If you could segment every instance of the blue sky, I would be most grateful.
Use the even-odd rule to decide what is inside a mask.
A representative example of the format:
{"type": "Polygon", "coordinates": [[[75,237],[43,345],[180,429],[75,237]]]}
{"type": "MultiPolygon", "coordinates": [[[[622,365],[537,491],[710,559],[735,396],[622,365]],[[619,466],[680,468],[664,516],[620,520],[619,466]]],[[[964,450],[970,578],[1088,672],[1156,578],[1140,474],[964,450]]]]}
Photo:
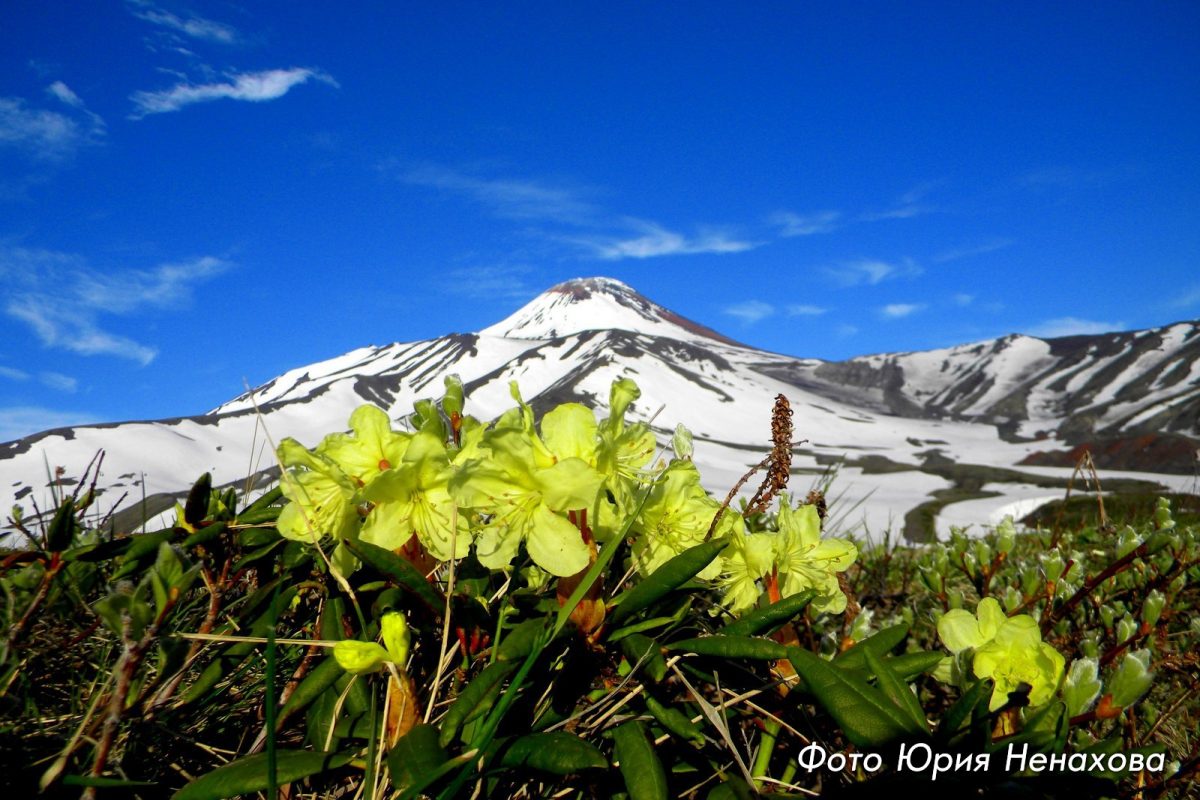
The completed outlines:
{"type": "Polygon", "coordinates": [[[586,274],[616,276],[668,307],[752,345],[790,354],[830,358],[943,346],[1015,332],[1050,335],[1155,326],[1200,315],[1200,10],[1196,3],[838,3],[407,3],[375,4],[8,0],[0,30],[0,440],[61,424],[198,414],[285,370],[360,347],[478,329],[505,316],[552,283],[586,274]]]}

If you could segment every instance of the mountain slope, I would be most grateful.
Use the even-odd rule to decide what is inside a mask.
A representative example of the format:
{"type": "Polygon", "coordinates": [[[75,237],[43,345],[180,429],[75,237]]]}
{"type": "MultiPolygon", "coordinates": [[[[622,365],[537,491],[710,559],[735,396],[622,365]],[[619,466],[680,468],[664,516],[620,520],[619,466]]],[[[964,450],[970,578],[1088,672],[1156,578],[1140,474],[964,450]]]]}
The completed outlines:
{"type": "MultiPolygon", "coordinates": [[[[358,349],[333,359],[295,369],[198,417],[88,426],[50,431],[0,446],[0,502],[46,505],[46,463],[76,475],[99,448],[105,450],[102,507],[128,493],[125,506],[149,494],[153,513],[206,469],[222,484],[271,467],[271,443],[287,435],[313,445],[327,432],[344,429],[351,410],[363,402],[374,402],[398,420],[411,411],[413,400],[440,394],[444,376],[456,372],[467,386],[469,411],[486,420],[510,407],[509,382],[515,380],[535,407],[576,399],[603,408],[611,381],[625,375],[637,381],[643,393],[632,414],[652,421],[664,443],[678,421],[696,435],[696,456],[709,489],[722,496],[767,451],[771,404],[778,393],[790,398],[797,437],[794,489],[803,493],[830,465],[841,465],[832,491],[840,524],[876,535],[891,527],[917,537],[928,533],[928,521],[950,502],[975,502],[980,522],[1008,507],[1060,494],[1068,472],[1045,460],[1046,451],[1066,453],[1090,432],[1139,432],[1165,418],[1188,443],[1196,431],[1196,325],[1189,323],[1153,332],[1045,341],[1019,336],[932,352],[870,356],[837,363],[799,359],[749,348],[673,313],[611,279],[581,279],[554,286],[506,319],[477,333],[358,349]]],[[[1181,478],[1151,475],[1149,485],[1179,486],[1181,478]]]]}
{"type": "MultiPolygon", "coordinates": [[[[1011,441],[1057,439],[1070,445],[1090,444],[1105,447],[1133,439],[1159,439],[1180,445],[1169,452],[1159,449],[1158,467],[1189,474],[1195,467],[1195,448],[1186,444],[1200,435],[1200,322],[1181,322],[1159,329],[1043,340],[1019,335],[934,351],[866,356],[839,363],[821,363],[811,370],[809,379],[815,389],[843,393],[851,386],[867,404],[902,415],[978,421],[996,425],[1001,434],[1011,441]]],[[[1109,466],[1134,466],[1117,462],[1109,466]]]]}

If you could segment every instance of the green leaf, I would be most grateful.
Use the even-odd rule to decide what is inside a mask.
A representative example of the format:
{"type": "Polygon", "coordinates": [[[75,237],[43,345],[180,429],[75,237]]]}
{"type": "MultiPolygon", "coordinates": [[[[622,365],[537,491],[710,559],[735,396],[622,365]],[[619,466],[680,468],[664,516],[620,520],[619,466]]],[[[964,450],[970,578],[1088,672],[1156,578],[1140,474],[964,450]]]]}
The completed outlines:
{"type": "Polygon", "coordinates": [[[504,636],[499,645],[496,652],[496,657],[498,661],[516,662],[524,659],[531,651],[546,628],[547,620],[535,618],[522,622],[504,636]]]}
{"type": "Polygon", "coordinates": [[[163,581],[164,585],[168,587],[176,587],[184,574],[184,565],[175,549],[166,543],[159,545],[153,570],[163,581]]]}
{"type": "Polygon", "coordinates": [[[171,528],[135,536],[120,560],[120,566],[109,580],[114,583],[121,578],[141,572],[143,568],[141,561],[151,555],[156,555],[160,544],[168,541],[177,533],[183,533],[182,529],[171,528]]]}
{"type": "Polygon", "coordinates": [[[145,628],[153,619],[153,609],[136,593],[115,592],[96,602],[92,607],[113,633],[122,636],[124,626],[123,615],[128,614],[130,622],[130,633],[133,639],[140,639],[145,628]]]}
{"type": "Polygon", "coordinates": [[[1032,711],[1025,720],[1021,731],[1005,740],[1006,744],[1010,746],[1028,743],[1034,750],[1059,752],[1065,743],[1069,725],[1069,721],[1066,715],[1066,705],[1061,701],[1055,701],[1032,711]]]}
{"type": "Polygon", "coordinates": [[[645,704],[647,709],[658,723],[668,731],[683,740],[701,744],[705,743],[705,738],[701,729],[693,722],[689,716],[673,706],[665,705],[652,695],[645,693],[645,704]]]}
{"type": "Polygon", "coordinates": [[[196,532],[191,534],[184,540],[183,545],[186,549],[197,545],[204,544],[217,538],[227,529],[227,523],[222,521],[206,525],[199,528],[196,532]]]}
{"type": "Polygon", "coordinates": [[[649,606],[693,578],[708,566],[728,544],[728,537],[723,537],[692,547],[673,557],[622,596],[612,616],[612,623],[616,625],[625,618],[649,606]]]}
{"type": "Polygon", "coordinates": [[[247,553],[234,564],[233,571],[235,574],[254,562],[268,555],[272,551],[282,546],[286,546],[287,541],[276,534],[277,538],[271,542],[247,553]]]}
{"type": "Polygon", "coordinates": [[[933,670],[941,661],[945,657],[941,653],[929,651],[919,651],[892,657],[883,656],[881,660],[903,681],[909,681],[919,675],[933,670]]]}
{"type": "Polygon", "coordinates": [[[503,681],[517,669],[517,663],[510,661],[498,661],[489,665],[463,688],[441,722],[439,742],[443,747],[449,745],[461,727],[478,718],[488,711],[494,703],[503,681]]]}
{"type": "Polygon", "coordinates": [[[438,728],[429,724],[421,724],[416,726],[404,736],[400,738],[387,754],[387,762],[395,788],[402,792],[425,781],[449,759],[439,741],[438,728]]]}
{"type": "Polygon", "coordinates": [[[207,517],[212,488],[212,475],[206,471],[195,483],[189,492],[184,508],[184,521],[189,525],[195,527],[207,517]]]}
{"type": "MultiPolygon", "coordinates": [[[[251,507],[244,511],[236,518],[236,525],[260,525],[266,523],[273,523],[277,521],[283,509],[283,506],[267,506],[257,508],[251,507]]],[[[247,529],[247,533],[250,530],[266,530],[264,529],[247,529]]]]}
{"type": "Polygon", "coordinates": [[[131,545],[141,537],[127,536],[123,538],[115,539],[77,547],[63,553],[62,560],[68,562],[76,561],[85,562],[94,562],[105,561],[115,558],[128,550],[131,545]]]}
{"type": "Polygon", "coordinates": [[[746,614],[722,628],[721,633],[732,635],[754,635],[786,623],[799,614],[811,601],[816,595],[816,590],[807,590],[782,599],[774,603],[746,614]]]}
{"type": "Polygon", "coordinates": [[[789,657],[798,674],[804,679],[807,689],[842,728],[847,738],[858,747],[875,747],[896,739],[910,737],[921,732],[920,728],[879,690],[837,665],[829,663],[812,653],[800,648],[790,648],[789,657]]]}
{"type": "Polygon", "coordinates": [[[732,775],[726,780],[713,788],[706,796],[706,800],[752,800],[760,795],[753,791],[743,779],[732,775]]]}
{"type": "Polygon", "coordinates": [[[972,715],[977,706],[982,702],[985,711],[994,688],[994,682],[990,679],[984,679],[976,683],[961,696],[943,715],[938,726],[938,738],[945,742],[951,740],[963,725],[972,715]]]}
{"type": "Polygon", "coordinates": [[[916,697],[906,684],[889,666],[885,661],[869,650],[865,650],[865,659],[868,667],[877,679],[877,686],[894,704],[908,715],[912,722],[924,732],[929,733],[928,723],[925,714],[916,697]]]}
{"type": "Polygon", "coordinates": [[[347,548],[364,562],[382,574],[394,580],[403,588],[411,592],[440,618],[444,610],[445,599],[412,564],[389,550],[367,542],[347,540],[342,541],[347,548]]]}
{"type": "Polygon", "coordinates": [[[46,540],[47,551],[54,553],[60,552],[69,547],[74,537],[76,527],[74,498],[68,496],[57,509],[49,527],[46,540]]]}
{"type": "Polygon", "coordinates": [[[665,771],[650,742],[641,723],[632,719],[613,730],[614,751],[630,800],[665,800],[669,797],[665,771]]]}
{"type": "Polygon", "coordinates": [[[631,666],[640,663],[646,674],[656,683],[662,681],[666,675],[667,667],[659,643],[655,640],[642,634],[633,634],[621,640],[621,647],[631,666]]]}
{"type": "Polygon", "coordinates": [[[665,626],[677,621],[674,617],[656,617],[616,629],[606,637],[610,643],[615,643],[630,635],[665,626]]]}
{"type": "MultiPolygon", "coordinates": [[[[266,753],[259,753],[229,763],[201,776],[187,785],[173,796],[173,800],[218,800],[265,790],[270,786],[266,753]]],[[[306,751],[280,750],[275,753],[276,766],[275,783],[281,785],[346,765],[352,760],[354,754],[306,751]]]]}
{"type": "Polygon", "coordinates": [[[501,765],[512,768],[530,767],[556,775],[571,775],[587,769],[606,768],[609,764],[602,752],[593,745],[570,733],[560,731],[545,733],[537,733],[519,737],[510,744],[501,757],[501,765]]]}
{"type": "Polygon", "coordinates": [[[687,639],[667,644],[667,650],[680,650],[700,655],[733,658],[776,660],[788,657],[788,648],[781,644],[772,640],[762,638],[718,634],[709,636],[687,639]]]}
{"type": "Polygon", "coordinates": [[[865,651],[869,649],[877,656],[883,657],[903,641],[908,632],[908,625],[901,623],[881,630],[834,657],[834,662],[840,667],[851,669],[861,669],[866,668],[865,651]]]}
{"type": "Polygon", "coordinates": [[[277,728],[281,726],[284,721],[294,714],[308,707],[323,692],[337,680],[344,672],[334,657],[327,657],[306,675],[297,686],[280,711],[277,718],[277,728]]]}

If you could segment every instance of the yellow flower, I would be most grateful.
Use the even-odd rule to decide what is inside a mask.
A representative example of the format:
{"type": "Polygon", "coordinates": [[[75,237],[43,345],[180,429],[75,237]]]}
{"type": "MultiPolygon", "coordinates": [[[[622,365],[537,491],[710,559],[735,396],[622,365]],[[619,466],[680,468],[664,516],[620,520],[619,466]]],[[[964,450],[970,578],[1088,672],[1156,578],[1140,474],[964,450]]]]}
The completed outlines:
{"type": "Polygon", "coordinates": [[[806,504],[792,509],[788,495],[783,495],[781,499],[778,521],[779,532],[773,540],[775,546],[774,563],[780,579],[780,595],[785,598],[812,588],[817,593],[810,606],[817,612],[840,613],[846,609],[847,599],[840,586],[837,574],[846,570],[857,558],[857,548],[851,542],[841,539],[821,539],[821,520],[814,505],[806,504]]]}

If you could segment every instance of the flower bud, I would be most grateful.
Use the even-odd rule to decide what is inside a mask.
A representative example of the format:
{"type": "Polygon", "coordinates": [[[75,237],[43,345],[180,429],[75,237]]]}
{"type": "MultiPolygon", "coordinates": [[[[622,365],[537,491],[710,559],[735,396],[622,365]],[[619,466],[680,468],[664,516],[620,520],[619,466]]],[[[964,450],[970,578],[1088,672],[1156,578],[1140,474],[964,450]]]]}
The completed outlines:
{"type": "Polygon", "coordinates": [[[385,661],[391,660],[388,651],[375,642],[365,642],[354,640],[343,640],[337,642],[333,649],[333,654],[336,661],[345,671],[360,675],[374,672],[380,669],[385,661]]]}
{"type": "Polygon", "coordinates": [[[1141,544],[1141,539],[1133,528],[1127,525],[1121,531],[1118,540],[1117,557],[1122,558],[1141,544]]]}
{"type": "Polygon", "coordinates": [[[1108,682],[1108,688],[1112,698],[1112,704],[1116,707],[1125,708],[1131,706],[1148,691],[1153,682],[1153,674],[1150,670],[1150,650],[1144,649],[1126,654],[1115,674],[1108,682]]]}
{"type": "Polygon", "coordinates": [[[1173,528],[1175,524],[1171,514],[1170,505],[1170,501],[1166,498],[1159,498],[1157,504],[1155,512],[1155,525],[1157,529],[1162,530],[1173,528]]]}
{"type": "Polygon", "coordinates": [[[1116,639],[1118,643],[1122,643],[1131,639],[1138,630],[1138,626],[1130,614],[1126,614],[1120,621],[1117,626],[1116,639]]]}
{"type": "Polygon", "coordinates": [[[384,614],[381,620],[381,627],[384,644],[391,661],[403,667],[407,662],[410,645],[410,633],[405,616],[400,612],[392,611],[384,614]]]}
{"type": "Polygon", "coordinates": [[[1153,590],[1147,596],[1142,607],[1142,619],[1145,624],[1152,626],[1156,625],[1165,606],[1166,598],[1163,593],[1157,590],[1153,590]]]}
{"type": "Polygon", "coordinates": [[[1105,629],[1110,629],[1112,628],[1116,618],[1116,613],[1111,605],[1102,605],[1099,612],[1102,623],[1105,629]]]}
{"type": "Polygon", "coordinates": [[[1040,559],[1048,581],[1051,582],[1057,582],[1062,576],[1065,563],[1060,553],[1056,551],[1041,555],[1040,559]]]}
{"type": "Polygon", "coordinates": [[[1099,696],[1102,685],[1099,679],[1098,661],[1094,658],[1084,658],[1073,661],[1065,679],[1061,694],[1067,706],[1068,715],[1072,717],[1087,712],[1099,696]]]}
{"type": "Polygon", "coordinates": [[[693,437],[691,431],[680,422],[676,427],[672,441],[673,448],[676,458],[690,460],[693,454],[693,437]]]}
{"type": "Polygon", "coordinates": [[[455,374],[444,377],[445,393],[442,400],[442,409],[448,416],[461,415],[464,407],[464,392],[461,378],[455,374]]]}
{"type": "Polygon", "coordinates": [[[997,548],[1000,553],[1006,554],[1010,553],[1015,543],[1016,530],[1011,516],[1006,516],[998,526],[996,530],[997,536],[997,548]]]}
{"type": "Polygon", "coordinates": [[[1022,605],[1023,598],[1020,592],[1013,587],[1009,586],[1006,590],[1003,602],[1006,613],[1010,614],[1022,605]]]}

